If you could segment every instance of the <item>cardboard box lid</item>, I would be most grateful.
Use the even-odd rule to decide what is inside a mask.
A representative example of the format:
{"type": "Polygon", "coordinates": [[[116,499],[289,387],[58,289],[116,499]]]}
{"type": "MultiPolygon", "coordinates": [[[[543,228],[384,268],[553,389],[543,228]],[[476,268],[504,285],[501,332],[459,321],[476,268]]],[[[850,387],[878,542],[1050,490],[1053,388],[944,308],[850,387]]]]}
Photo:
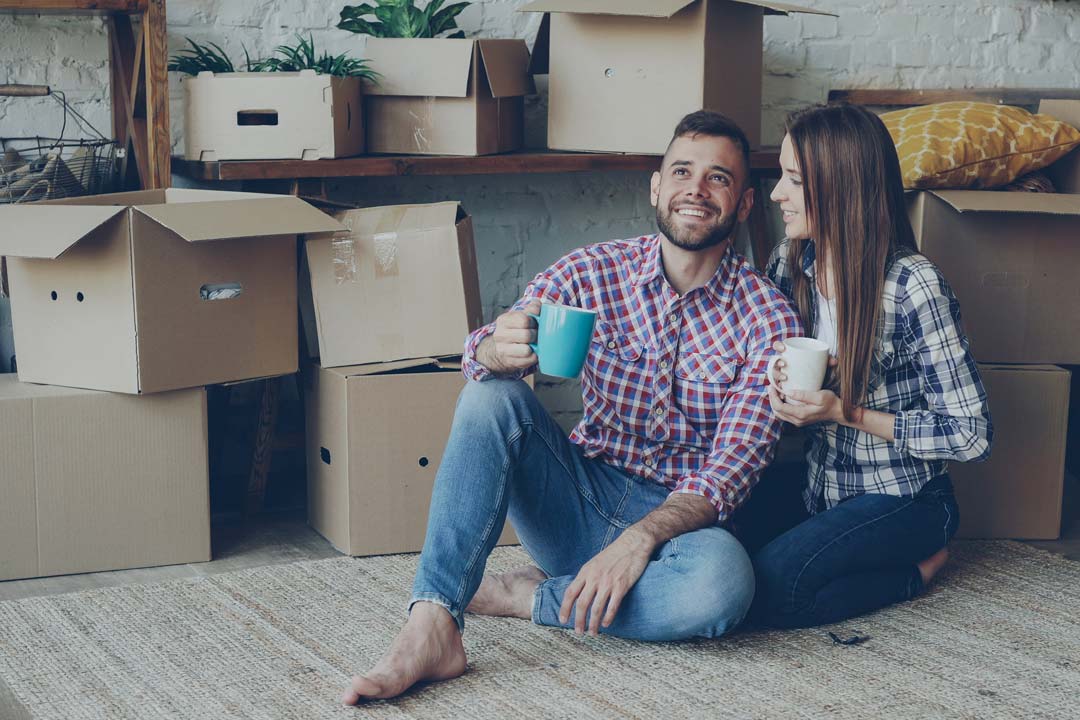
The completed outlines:
{"type": "Polygon", "coordinates": [[[55,259],[85,236],[99,228],[109,220],[125,211],[123,206],[49,206],[44,213],[43,208],[32,205],[14,204],[4,207],[0,213],[0,221],[7,229],[0,237],[0,255],[26,258],[55,259]]]}
{"type": "Polygon", "coordinates": [[[360,377],[389,374],[409,370],[415,370],[422,369],[428,371],[436,370],[443,371],[460,370],[460,356],[449,356],[440,358],[418,358],[387,362],[331,368],[323,368],[324,371],[333,373],[345,378],[360,377]]]}
{"type": "Polygon", "coordinates": [[[312,232],[323,232],[341,230],[342,226],[325,213],[292,196],[264,196],[266,199],[220,201],[139,206],[135,209],[189,242],[249,237],[291,235],[312,232]]]}
{"type": "Polygon", "coordinates": [[[933,190],[926,191],[942,200],[959,213],[991,212],[996,213],[1024,213],[1075,216],[1080,216],[1080,195],[1043,193],[965,190],[933,190]]]}
{"type": "Polygon", "coordinates": [[[349,224],[348,231],[350,235],[385,235],[431,229],[452,227],[467,215],[459,202],[453,201],[446,201],[437,203],[388,206],[347,210],[349,224]]]}
{"type": "Polygon", "coordinates": [[[1038,364],[1024,365],[993,363],[979,363],[979,369],[982,371],[997,371],[1015,373],[1022,373],[1027,372],[1071,375],[1070,371],[1060,366],[1049,364],[1038,364]]]}
{"type": "MultiPolygon", "coordinates": [[[[519,8],[520,12],[558,12],[580,14],[625,15],[646,17],[669,18],[697,0],[536,0],[519,8]]],[[[724,0],[762,7],[765,14],[784,15],[794,12],[835,16],[835,13],[785,3],[749,0],[724,0]]]]}
{"type": "Polygon", "coordinates": [[[536,91],[528,72],[529,52],[523,39],[506,40],[369,38],[365,50],[366,56],[372,67],[381,74],[379,83],[365,83],[365,93],[372,95],[436,97],[467,97],[474,53],[483,65],[492,95],[496,97],[508,97],[529,94],[536,91]]]}
{"type": "Polygon", "coordinates": [[[342,230],[343,226],[325,213],[292,196],[197,190],[169,189],[164,191],[122,193],[81,198],[71,203],[12,205],[0,207],[0,224],[19,229],[0,236],[0,254],[18,257],[54,259],[117,215],[131,208],[152,219],[189,242],[232,238],[283,235],[342,230]]]}

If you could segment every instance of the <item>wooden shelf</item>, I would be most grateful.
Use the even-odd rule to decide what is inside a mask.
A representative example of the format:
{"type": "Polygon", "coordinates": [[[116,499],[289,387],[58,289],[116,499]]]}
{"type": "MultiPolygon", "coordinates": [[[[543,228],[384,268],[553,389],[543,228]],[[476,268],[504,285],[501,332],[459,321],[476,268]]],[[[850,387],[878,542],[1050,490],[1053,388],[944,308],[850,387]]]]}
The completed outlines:
{"type": "Polygon", "coordinates": [[[125,151],[120,168],[120,182],[123,189],[168,187],[171,181],[170,160],[171,143],[168,110],[166,0],[0,0],[0,13],[33,14],[105,14],[107,20],[113,136],[119,147],[125,151]]]}
{"type": "MultiPolygon", "coordinates": [[[[656,169],[660,160],[660,155],[637,154],[575,153],[548,151],[529,151],[477,157],[376,155],[327,160],[279,160],[202,162],[173,157],[172,172],[192,179],[206,181],[247,180],[278,180],[324,178],[410,176],[416,175],[439,176],[493,174],[515,174],[605,171],[650,171],[656,169]]],[[[778,175],[778,151],[774,147],[752,152],[751,166],[757,176],[778,175]]]]}
{"type": "Polygon", "coordinates": [[[99,13],[112,14],[116,13],[133,14],[144,13],[147,9],[149,0],[0,0],[0,12],[10,12],[31,14],[54,13],[99,13]]]}

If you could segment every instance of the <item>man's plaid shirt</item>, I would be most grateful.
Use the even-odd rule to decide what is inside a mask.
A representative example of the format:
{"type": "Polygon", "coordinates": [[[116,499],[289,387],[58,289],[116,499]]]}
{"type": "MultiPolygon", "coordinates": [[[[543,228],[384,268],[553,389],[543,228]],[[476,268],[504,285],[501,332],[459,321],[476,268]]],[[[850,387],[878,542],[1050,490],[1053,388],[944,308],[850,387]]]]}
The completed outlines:
{"type": "MultiPolygon", "coordinates": [[[[930,480],[945,473],[947,461],[979,461],[990,455],[992,427],[985,391],[961,324],[959,303],[938,268],[922,255],[911,253],[892,259],[886,275],[879,333],[875,349],[867,400],[862,407],[895,414],[893,443],[870,434],[833,423],[821,423],[808,428],[807,458],[809,463],[809,481],[803,497],[811,513],[831,507],[849,497],[865,493],[913,496],[930,480]]],[[[767,269],[768,276],[789,296],[792,292],[792,269],[787,259],[789,241],[784,241],[774,250],[767,269]]],[[[814,254],[812,240],[804,255],[802,272],[814,283],[814,254]]]]}
{"type": "MultiPolygon", "coordinates": [[[[781,424],[772,414],[765,387],[767,365],[773,342],[802,333],[798,316],[783,295],[730,248],[708,284],[680,297],[668,283],[663,272],[659,235],[601,243],[577,250],[534,278],[513,308],[520,309],[531,299],[586,308],[599,313],[593,343],[582,374],[583,418],[569,437],[584,453],[631,473],[662,484],[673,492],[705,496],[717,509],[719,522],[724,522],[745,497],[772,455],[781,424]]],[[[492,323],[472,333],[466,340],[463,372],[472,380],[484,380],[490,373],[474,359],[478,344],[495,330],[492,323]]]]}

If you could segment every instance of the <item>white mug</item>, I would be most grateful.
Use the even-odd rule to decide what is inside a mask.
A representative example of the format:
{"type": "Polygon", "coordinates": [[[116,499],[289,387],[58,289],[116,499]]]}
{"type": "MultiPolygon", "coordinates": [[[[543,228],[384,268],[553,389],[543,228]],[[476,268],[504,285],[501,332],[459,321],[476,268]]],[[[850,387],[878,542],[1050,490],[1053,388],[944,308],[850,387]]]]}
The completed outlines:
{"type": "MultiPolygon", "coordinates": [[[[821,389],[828,364],[829,348],[827,344],[814,338],[804,337],[796,337],[783,340],[785,351],[772,357],[769,362],[767,372],[770,381],[774,382],[773,373],[776,362],[782,358],[785,362],[784,373],[787,377],[782,386],[777,382],[778,390],[790,389],[813,392],[821,389]]],[[[788,399],[788,403],[801,404],[798,400],[788,399]]]]}

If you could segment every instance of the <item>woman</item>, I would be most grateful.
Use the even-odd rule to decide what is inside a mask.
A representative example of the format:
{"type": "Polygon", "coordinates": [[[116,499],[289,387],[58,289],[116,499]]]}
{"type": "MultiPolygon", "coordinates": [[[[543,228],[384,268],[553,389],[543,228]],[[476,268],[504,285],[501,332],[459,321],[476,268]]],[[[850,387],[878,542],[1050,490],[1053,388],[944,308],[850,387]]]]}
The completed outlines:
{"type": "Polygon", "coordinates": [[[992,430],[984,389],[961,326],[958,302],[936,266],[917,252],[906,211],[900,169],[894,145],[882,121],[860,106],[815,107],[790,117],[780,156],[782,176],[771,197],[782,209],[786,236],[769,262],[768,275],[796,305],[808,331],[831,346],[827,388],[817,392],[783,391],[784,361],[779,360],[768,390],[773,409],[780,418],[807,431],[808,477],[803,485],[803,507],[785,522],[788,529],[757,552],[754,563],[758,576],[757,619],[772,626],[799,627],[838,621],[916,596],[947,560],[947,547],[960,519],[946,467],[947,461],[978,461],[989,455],[992,430]]]}

